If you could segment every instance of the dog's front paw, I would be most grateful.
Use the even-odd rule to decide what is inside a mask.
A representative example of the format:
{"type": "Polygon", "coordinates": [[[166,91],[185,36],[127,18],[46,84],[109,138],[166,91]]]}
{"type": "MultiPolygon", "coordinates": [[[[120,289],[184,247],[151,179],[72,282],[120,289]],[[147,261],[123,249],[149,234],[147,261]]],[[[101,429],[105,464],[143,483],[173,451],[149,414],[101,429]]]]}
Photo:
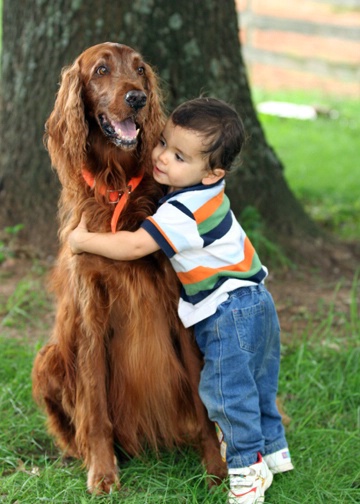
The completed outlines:
{"type": "Polygon", "coordinates": [[[207,480],[209,487],[221,484],[223,480],[227,477],[227,466],[225,462],[221,458],[220,453],[218,448],[215,444],[213,448],[209,445],[205,451],[203,459],[203,464],[206,470],[207,474],[207,480]]]}
{"type": "Polygon", "coordinates": [[[88,472],[87,485],[88,491],[93,494],[97,495],[104,494],[104,493],[109,494],[116,490],[120,490],[120,482],[118,476],[118,470],[116,465],[106,470],[101,470],[100,464],[96,463],[90,467],[88,472]]]}

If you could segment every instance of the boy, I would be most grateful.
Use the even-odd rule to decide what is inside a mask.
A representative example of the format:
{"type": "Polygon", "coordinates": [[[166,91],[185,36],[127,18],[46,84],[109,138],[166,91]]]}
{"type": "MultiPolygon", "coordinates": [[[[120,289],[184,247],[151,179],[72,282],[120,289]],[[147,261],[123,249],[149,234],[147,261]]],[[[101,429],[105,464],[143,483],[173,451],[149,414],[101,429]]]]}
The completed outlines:
{"type": "Polygon", "coordinates": [[[199,388],[200,396],[217,431],[222,455],[227,464],[230,478],[229,504],[264,502],[264,492],[272,484],[273,474],[293,469],[280,416],[275,404],[277,389],[280,354],[280,330],[274,303],[263,283],[267,273],[249,240],[230,209],[229,201],[224,192],[225,185],[224,178],[242,147],[245,137],[243,125],[235,110],[222,101],[212,98],[199,98],[183,103],[172,113],[152,154],[154,180],[169,188],[156,213],[146,219],[136,232],[121,231],[116,233],[88,233],[83,215],[79,225],[69,236],[72,253],[88,252],[119,260],[132,260],[162,249],[169,258],[182,284],[182,291],[178,312],[185,327],[194,326],[196,340],[204,356],[204,363],[199,388]]]}

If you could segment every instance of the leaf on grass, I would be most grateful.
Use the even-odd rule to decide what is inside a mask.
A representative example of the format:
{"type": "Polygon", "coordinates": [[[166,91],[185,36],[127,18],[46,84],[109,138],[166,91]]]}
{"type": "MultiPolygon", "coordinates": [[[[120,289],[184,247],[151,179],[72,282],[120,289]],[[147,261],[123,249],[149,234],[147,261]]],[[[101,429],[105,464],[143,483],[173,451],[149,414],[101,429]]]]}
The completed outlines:
{"type": "Polygon", "coordinates": [[[18,461],[18,465],[16,470],[19,472],[22,472],[26,474],[35,476],[39,477],[40,475],[40,471],[39,467],[35,466],[33,466],[31,470],[27,470],[23,461],[19,459],[18,461]]]}
{"type": "Polygon", "coordinates": [[[342,349],[342,347],[338,344],[337,343],[325,340],[322,340],[321,343],[321,345],[325,347],[337,351],[335,352],[340,352],[342,349]]]}

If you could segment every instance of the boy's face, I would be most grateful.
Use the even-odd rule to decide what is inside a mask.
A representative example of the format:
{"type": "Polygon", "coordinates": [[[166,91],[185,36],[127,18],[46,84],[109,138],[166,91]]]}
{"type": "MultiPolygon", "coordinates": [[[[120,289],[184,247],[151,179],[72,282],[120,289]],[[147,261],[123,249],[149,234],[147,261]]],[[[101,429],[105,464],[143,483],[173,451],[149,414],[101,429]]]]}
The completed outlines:
{"type": "Polygon", "coordinates": [[[218,169],[212,171],[208,166],[208,158],[201,153],[204,148],[203,137],[197,132],[177,126],[169,119],[166,124],[158,143],[152,152],[153,172],[154,179],[161,184],[169,186],[169,192],[198,184],[201,182],[207,185],[214,183],[224,176],[224,170],[218,169]],[[217,174],[219,170],[222,172],[219,177],[217,174]]]}

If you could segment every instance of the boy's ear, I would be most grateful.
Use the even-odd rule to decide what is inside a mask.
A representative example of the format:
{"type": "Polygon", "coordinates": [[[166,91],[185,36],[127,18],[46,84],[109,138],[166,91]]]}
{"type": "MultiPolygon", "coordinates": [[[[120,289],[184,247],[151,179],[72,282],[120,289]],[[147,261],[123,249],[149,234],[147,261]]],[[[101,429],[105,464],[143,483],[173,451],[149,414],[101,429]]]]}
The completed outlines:
{"type": "Polygon", "coordinates": [[[221,168],[216,168],[214,169],[209,171],[206,176],[202,179],[202,184],[206,185],[210,185],[215,183],[221,179],[225,176],[225,170],[221,168]]]}

